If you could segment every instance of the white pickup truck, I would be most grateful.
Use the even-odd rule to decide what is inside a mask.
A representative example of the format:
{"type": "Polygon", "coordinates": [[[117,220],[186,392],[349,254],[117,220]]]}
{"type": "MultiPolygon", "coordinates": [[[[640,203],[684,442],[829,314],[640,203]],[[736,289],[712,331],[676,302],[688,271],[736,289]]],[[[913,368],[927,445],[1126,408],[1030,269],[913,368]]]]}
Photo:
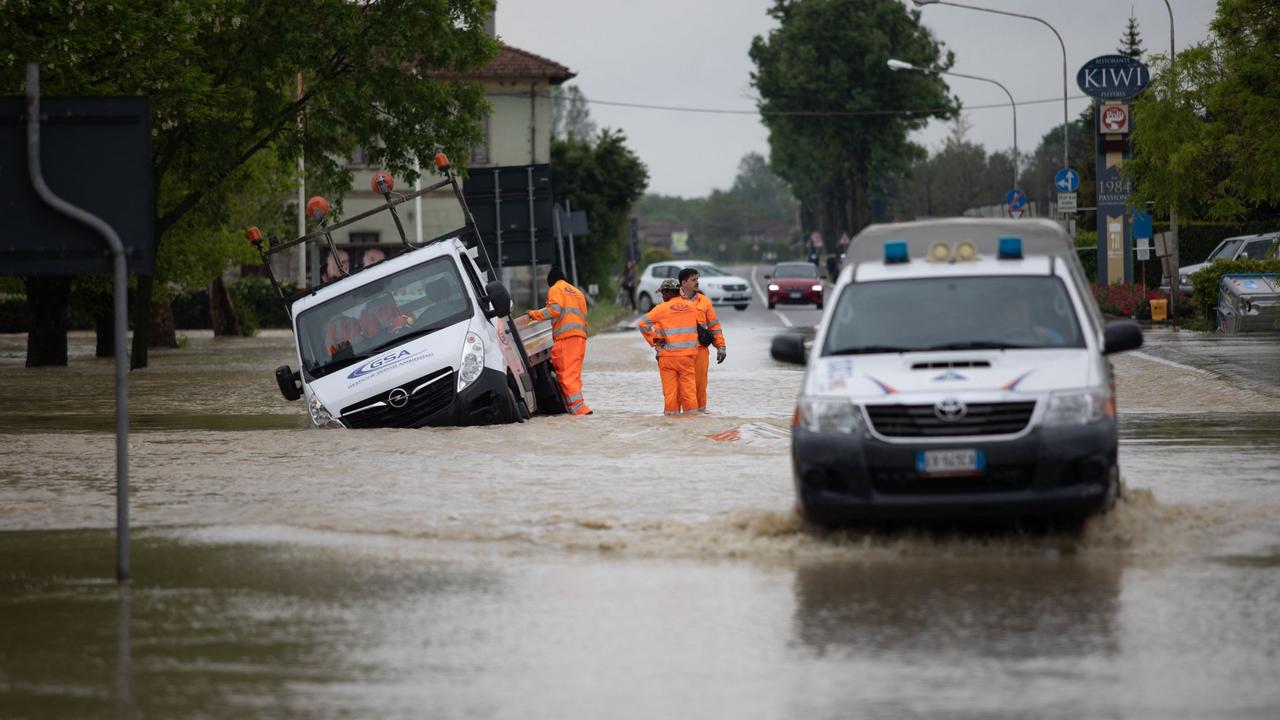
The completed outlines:
{"type": "Polygon", "coordinates": [[[441,154],[436,163],[447,179],[421,190],[393,198],[391,177],[381,172],[373,178],[374,191],[382,190],[387,203],[333,225],[326,225],[327,201],[314,197],[308,204],[308,213],[321,222],[319,229],[288,242],[271,242],[264,249],[260,230],[249,228],[249,240],[258,248],[272,281],[291,318],[299,370],[281,365],[274,374],[286,400],[303,399],[314,428],[401,428],[487,424],[520,421],[535,413],[564,413],[564,404],[549,359],[552,342],[550,321],[532,322],[527,315],[512,319],[510,293],[494,276],[454,175],[441,154]],[[340,267],[340,278],[318,286],[288,302],[270,269],[269,255],[309,242],[327,242],[333,251],[332,231],[380,211],[395,214],[396,205],[450,185],[463,208],[466,226],[416,247],[400,234],[406,249],[400,255],[354,271],[340,267]]]}

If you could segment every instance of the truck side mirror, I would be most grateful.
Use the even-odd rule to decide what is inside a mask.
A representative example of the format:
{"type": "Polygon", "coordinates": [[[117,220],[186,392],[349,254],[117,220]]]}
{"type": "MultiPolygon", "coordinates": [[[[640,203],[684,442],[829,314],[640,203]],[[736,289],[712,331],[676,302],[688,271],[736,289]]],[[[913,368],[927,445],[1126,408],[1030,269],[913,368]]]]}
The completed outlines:
{"type": "Polygon", "coordinates": [[[511,310],[511,296],[506,287],[499,281],[492,281],[485,286],[486,300],[490,306],[484,313],[487,318],[502,317],[509,317],[511,310]]]}
{"type": "Polygon", "coordinates": [[[1119,320],[1107,324],[1104,330],[1104,355],[1136,349],[1143,345],[1143,337],[1141,328],[1134,320],[1119,320]]]}
{"type": "Polygon", "coordinates": [[[785,333],[774,336],[771,346],[771,356],[775,361],[802,365],[806,364],[806,355],[804,347],[804,336],[797,334],[785,333]]]}
{"type": "Polygon", "coordinates": [[[301,398],[302,393],[300,372],[293,371],[288,365],[283,365],[276,368],[275,375],[279,389],[284,398],[289,401],[295,401],[301,398]]]}

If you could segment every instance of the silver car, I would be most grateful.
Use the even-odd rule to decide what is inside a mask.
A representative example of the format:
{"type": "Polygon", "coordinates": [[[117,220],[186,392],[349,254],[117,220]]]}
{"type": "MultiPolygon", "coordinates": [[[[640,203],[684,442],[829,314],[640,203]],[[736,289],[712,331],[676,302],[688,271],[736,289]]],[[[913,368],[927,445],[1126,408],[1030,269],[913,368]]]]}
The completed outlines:
{"type": "MultiPolygon", "coordinates": [[[[1277,248],[1280,244],[1280,231],[1261,234],[1228,238],[1219,243],[1203,262],[1179,267],[1180,292],[1186,296],[1191,296],[1190,275],[1221,259],[1262,259],[1277,257],[1277,248]]],[[[1160,286],[1167,294],[1170,286],[1168,279],[1164,277],[1160,286]]]]}

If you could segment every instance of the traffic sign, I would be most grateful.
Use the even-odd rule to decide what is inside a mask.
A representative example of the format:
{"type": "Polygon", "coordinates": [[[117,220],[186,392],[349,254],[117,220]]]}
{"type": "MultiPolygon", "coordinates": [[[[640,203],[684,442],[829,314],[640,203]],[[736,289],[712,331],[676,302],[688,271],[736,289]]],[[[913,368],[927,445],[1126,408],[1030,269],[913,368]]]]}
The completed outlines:
{"type": "Polygon", "coordinates": [[[1059,213],[1075,213],[1077,210],[1077,193],[1073,192],[1058,193],[1057,200],[1057,209],[1059,213]]]}
{"type": "Polygon", "coordinates": [[[1080,180],[1079,173],[1069,167],[1065,167],[1058,171],[1055,177],[1055,186],[1060,193],[1075,193],[1078,188],[1080,180]]]}
{"type": "Polygon", "coordinates": [[[1150,257],[1151,247],[1150,245],[1151,239],[1146,237],[1136,238],[1136,244],[1137,260],[1142,261],[1147,261],[1150,257]]]}
{"type": "Polygon", "coordinates": [[[1017,219],[1021,217],[1025,213],[1027,198],[1024,192],[1016,188],[1007,192],[1005,199],[1005,204],[1009,217],[1017,219]]]}
{"type": "Polygon", "coordinates": [[[1132,237],[1137,238],[1150,238],[1153,234],[1153,219],[1151,215],[1144,211],[1135,211],[1132,215],[1132,237]]]}

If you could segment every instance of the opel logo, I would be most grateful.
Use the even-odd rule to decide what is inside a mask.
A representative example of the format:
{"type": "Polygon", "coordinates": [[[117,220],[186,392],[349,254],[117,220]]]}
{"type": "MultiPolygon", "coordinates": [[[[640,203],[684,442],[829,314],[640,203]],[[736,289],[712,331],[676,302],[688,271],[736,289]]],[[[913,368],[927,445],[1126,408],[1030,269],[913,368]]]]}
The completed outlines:
{"type": "Polygon", "coordinates": [[[967,415],[967,409],[964,403],[958,399],[954,398],[948,398],[942,400],[935,404],[934,413],[937,418],[945,422],[954,422],[962,420],[967,415]]]}
{"type": "Polygon", "coordinates": [[[409,397],[409,393],[403,388],[395,388],[389,393],[388,400],[389,404],[396,408],[402,408],[407,404],[409,397]]]}

